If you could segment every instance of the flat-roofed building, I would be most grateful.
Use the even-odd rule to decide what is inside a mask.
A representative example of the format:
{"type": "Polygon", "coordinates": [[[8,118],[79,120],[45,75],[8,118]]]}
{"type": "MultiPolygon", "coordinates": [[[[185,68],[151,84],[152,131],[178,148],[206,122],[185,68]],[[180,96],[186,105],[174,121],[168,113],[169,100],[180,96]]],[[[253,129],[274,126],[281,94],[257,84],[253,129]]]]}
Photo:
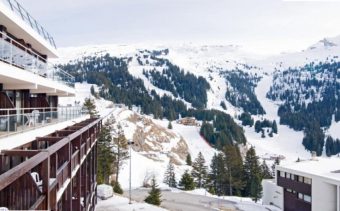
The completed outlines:
{"type": "MultiPolygon", "coordinates": [[[[282,205],[284,211],[340,211],[340,158],[338,157],[329,158],[321,157],[315,158],[307,160],[303,160],[293,163],[276,166],[276,184],[282,191],[282,205]]],[[[272,204],[275,202],[270,199],[272,194],[265,187],[264,192],[265,204],[272,204]]],[[[268,185],[264,181],[264,187],[268,185]]],[[[280,197],[280,193],[276,196],[280,197]]]]}

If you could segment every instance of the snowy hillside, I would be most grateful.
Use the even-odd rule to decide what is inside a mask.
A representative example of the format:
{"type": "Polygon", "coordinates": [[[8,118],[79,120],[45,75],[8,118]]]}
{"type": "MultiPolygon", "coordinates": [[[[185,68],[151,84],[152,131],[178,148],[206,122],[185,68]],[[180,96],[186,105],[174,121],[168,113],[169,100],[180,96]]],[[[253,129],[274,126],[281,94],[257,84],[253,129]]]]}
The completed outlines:
{"type": "MultiPolygon", "coordinates": [[[[281,99],[268,99],[267,93],[274,84],[278,85],[278,81],[283,80],[282,71],[292,68],[299,68],[311,63],[339,61],[338,53],[340,49],[340,35],[339,37],[323,39],[302,52],[286,53],[269,57],[257,56],[246,52],[239,46],[208,46],[191,44],[146,46],[142,44],[138,45],[115,45],[89,46],[61,49],[61,58],[56,63],[61,64],[74,63],[87,56],[101,56],[108,53],[127,62],[129,74],[136,78],[141,79],[147,92],[152,96],[152,91],[161,96],[165,95],[183,102],[189,108],[193,108],[192,99],[186,98],[177,90],[182,87],[176,86],[173,75],[164,73],[173,65],[177,66],[183,71],[205,79],[210,86],[206,90],[206,96],[205,109],[216,109],[227,113],[234,118],[241,125],[237,117],[248,109],[249,105],[259,102],[266,114],[250,112],[254,121],[266,119],[280,123],[281,119],[278,115],[278,108],[285,102],[281,99]],[[249,82],[242,87],[237,85],[244,83],[241,77],[243,73],[247,75],[246,79],[253,78],[257,80],[249,82]],[[237,83],[233,83],[229,73],[237,73],[241,73],[237,83]],[[167,88],[155,81],[156,76],[168,83],[167,88]],[[227,92],[235,94],[226,98],[227,92]]],[[[300,157],[309,157],[309,152],[305,150],[302,141],[304,135],[303,131],[296,131],[285,125],[278,124],[278,133],[271,137],[266,133],[263,139],[260,134],[254,132],[254,127],[244,126],[244,130],[249,144],[254,145],[258,153],[262,158],[285,157],[287,161],[293,161],[300,157]]],[[[170,152],[172,147],[184,139],[189,152],[194,156],[200,151],[204,150],[206,146],[200,146],[187,142],[193,139],[205,143],[199,135],[198,128],[184,127],[173,122],[173,128],[170,144],[155,145],[158,151],[170,152]]],[[[152,168],[151,156],[155,156],[163,161],[164,167],[171,156],[160,154],[151,153],[147,156],[141,154],[145,149],[140,150],[135,156],[143,156],[139,159],[144,160],[146,170],[162,172],[152,168]]],[[[145,123],[144,119],[133,122],[128,116],[137,114],[128,114],[124,112],[126,116],[121,117],[126,123],[127,130],[143,130],[137,126],[141,122],[145,123]]],[[[336,133],[340,125],[334,121],[326,133],[338,138],[340,136],[336,133]]],[[[168,120],[149,120],[165,128],[167,127],[168,120]]],[[[294,85],[287,83],[279,89],[294,90],[298,88],[294,85]]],[[[208,152],[204,152],[208,161],[214,152],[209,148],[208,152]]],[[[300,75],[290,75],[297,80],[302,79],[300,75]]],[[[175,155],[177,161],[183,160],[180,155],[175,155]]],[[[138,172],[141,178],[145,176],[146,172],[138,172]]],[[[321,78],[325,79],[325,74],[320,74],[321,78]]],[[[126,133],[133,138],[132,132],[126,133]]],[[[311,102],[304,98],[305,102],[311,102]]]]}
{"type": "MultiPolygon", "coordinates": [[[[125,108],[116,108],[113,114],[118,122],[122,125],[126,138],[134,141],[135,143],[132,149],[132,161],[133,175],[132,186],[136,188],[142,186],[144,181],[149,182],[152,176],[156,177],[158,183],[162,184],[165,171],[170,159],[175,164],[175,168],[177,180],[179,180],[184,171],[192,168],[186,165],[185,160],[188,153],[190,153],[194,160],[199,152],[203,153],[208,165],[212,157],[216,151],[206,143],[204,139],[199,134],[199,128],[195,126],[186,126],[173,122],[173,129],[167,129],[168,121],[166,120],[153,120],[148,116],[139,114],[125,108]]],[[[123,188],[128,188],[129,168],[128,161],[125,161],[119,179],[123,188]]]]}

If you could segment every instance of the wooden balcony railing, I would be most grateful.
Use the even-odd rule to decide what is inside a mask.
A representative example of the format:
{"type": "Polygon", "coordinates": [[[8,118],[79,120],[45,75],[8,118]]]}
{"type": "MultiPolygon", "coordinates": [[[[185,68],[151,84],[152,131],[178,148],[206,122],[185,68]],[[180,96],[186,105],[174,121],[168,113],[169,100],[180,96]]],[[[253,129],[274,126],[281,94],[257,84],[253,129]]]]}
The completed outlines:
{"type": "Polygon", "coordinates": [[[41,137],[16,149],[3,151],[0,152],[0,183],[0,207],[4,207],[17,210],[39,209],[44,210],[58,210],[62,209],[67,210],[79,210],[83,209],[81,204],[84,204],[86,210],[94,211],[94,205],[93,194],[96,194],[94,185],[96,176],[95,170],[97,169],[95,160],[97,151],[95,147],[93,147],[96,143],[97,133],[101,128],[101,119],[90,119],[50,134],[45,137],[41,137]],[[32,178],[31,173],[33,172],[40,176],[39,184],[32,178]],[[68,179],[72,182],[67,183],[68,179]],[[4,164],[9,166],[1,166],[4,164]],[[16,158],[21,157],[21,159],[16,158]]]}
{"type": "Polygon", "coordinates": [[[69,177],[69,166],[68,168],[69,162],[65,162],[57,171],[57,179],[56,177],[59,186],[58,187],[59,190],[65,182],[69,177]]]}
{"type": "Polygon", "coordinates": [[[71,158],[71,170],[73,171],[77,165],[79,165],[80,162],[79,151],[78,149],[76,152],[74,152],[71,158]]]}

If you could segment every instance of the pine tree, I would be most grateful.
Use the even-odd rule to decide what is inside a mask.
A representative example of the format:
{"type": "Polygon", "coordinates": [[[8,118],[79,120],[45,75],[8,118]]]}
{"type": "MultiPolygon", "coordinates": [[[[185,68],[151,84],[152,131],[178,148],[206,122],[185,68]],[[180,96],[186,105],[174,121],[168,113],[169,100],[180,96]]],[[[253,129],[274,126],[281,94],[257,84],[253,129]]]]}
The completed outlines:
{"type": "Polygon", "coordinates": [[[200,151],[197,157],[193,163],[192,168],[193,166],[192,172],[192,176],[194,177],[196,184],[197,187],[199,188],[203,187],[204,184],[206,180],[207,172],[207,166],[205,166],[205,160],[201,152],[200,151]]]}
{"type": "Polygon", "coordinates": [[[114,171],[115,156],[112,150],[113,145],[112,140],[111,132],[112,124],[112,120],[113,116],[112,116],[103,124],[102,129],[99,135],[97,149],[98,149],[97,164],[98,162],[97,173],[97,182],[100,184],[104,183],[106,184],[110,184],[109,177],[114,171]]]}
{"type": "Polygon", "coordinates": [[[144,201],[147,203],[159,206],[161,203],[161,193],[160,189],[159,189],[155,179],[154,177],[151,182],[151,189],[148,196],[147,197],[144,201]]]}
{"type": "Polygon", "coordinates": [[[89,114],[91,118],[96,116],[97,114],[98,116],[98,111],[96,110],[96,106],[94,100],[90,98],[85,98],[85,100],[83,106],[84,110],[89,114]]]}
{"type": "Polygon", "coordinates": [[[113,188],[114,192],[119,194],[123,194],[123,190],[122,189],[119,182],[117,182],[119,181],[115,182],[113,188]]]}
{"type": "Polygon", "coordinates": [[[170,161],[169,161],[166,171],[164,175],[164,177],[163,182],[169,186],[170,187],[176,187],[177,185],[176,179],[175,177],[175,173],[174,164],[170,161]]]}
{"type": "Polygon", "coordinates": [[[255,150],[252,146],[247,152],[246,155],[244,166],[244,176],[246,183],[245,189],[244,192],[244,196],[249,196],[253,198],[256,202],[261,196],[262,189],[261,180],[262,180],[261,173],[261,169],[258,158],[256,155],[255,150]]]}
{"type": "Polygon", "coordinates": [[[274,162],[272,166],[271,165],[272,172],[272,176],[275,177],[276,173],[276,165],[280,165],[280,159],[277,157],[276,157],[274,162]]]}
{"type": "Polygon", "coordinates": [[[266,136],[265,137],[265,133],[264,129],[261,130],[262,132],[261,138],[265,138],[266,136]]]}
{"type": "Polygon", "coordinates": [[[272,178],[272,174],[266,162],[265,161],[264,159],[261,165],[261,170],[263,180],[264,179],[270,179],[272,178]]]}
{"type": "Polygon", "coordinates": [[[184,190],[193,190],[195,187],[195,185],[193,177],[189,174],[188,170],[186,170],[184,174],[183,174],[179,184],[184,187],[184,190]]]}
{"type": "Polygon", "coordinates": [[[168,128],[169,129],[173,129],[171,121],[169,121],[167,129],[168,128]]]}
{"type": "Polygon", "coordinates": [[[329,158],[332,155],[334,155],[334,150],[335,152],[334,148],[335,148],[334,144],[335,146],[334,142],[335,143],[332,137],[330,136],[328,136],[326,140],[325,148],[326,150],[326,154],[329,158]]]}
{"type": "Polygon", "coordinates": [[[120,168],[125,160],[129,158],[128,145],[127,139],[125,137],[124,132],[120,124],[118,124],[116,129],[115,129],[111,132],[114,132],[116,136],[116,137],[113,138],[113,147],[112,149],[115,157],[116,163],[115,161],[116,173],[116,181],[118,181],[120,170],[120,168]]]}
{"type": "Polygon", "coordinates": [[[186,159],[186,164],[190,166],[192,165],[192,161],[190,153],[188,153],[186,159]]]}
{"type": "Polygon", "coordinates": [[[268,135],[269,137],[273,137],[273,131],[272,129],[268,135]]]}
{"type": "Polygon", "coordinates": [[[98,98],[97,92],[96,94],[93,84],[90,89],[90,91],[93,97],[94,96],[96,98],[98,98]]]}
{"type": "Polygon", "coordinates": [[[229,190],[226,190],[226,193],[230,195],[236,195],[240,196],[245,184],[243,178],[243,163],[241,155],[238,146],[231,145],[227,145],[224,149],[225,158],[226,170],[227,168],[226,181],[227,181],[229,190]]]}
{"type": "Polygon", "coordinates": [[[277,124],[275,120],[274,120],[272,125],[272,129],[273,133],[277,134],[278,132],[277,124]]]}
{"type": "Polygon", "coordinates": [[[223,153],[219,153],[218,155],[215,154],[212,159],[210,167],[209,178],[209,183],[213,184],[211,189],[215,190],[213,191],[216,193],[219,195],[223,194],[225,189],[224,187],[225,177],[227,174],[225,166],[225,158],[223,153]]]}

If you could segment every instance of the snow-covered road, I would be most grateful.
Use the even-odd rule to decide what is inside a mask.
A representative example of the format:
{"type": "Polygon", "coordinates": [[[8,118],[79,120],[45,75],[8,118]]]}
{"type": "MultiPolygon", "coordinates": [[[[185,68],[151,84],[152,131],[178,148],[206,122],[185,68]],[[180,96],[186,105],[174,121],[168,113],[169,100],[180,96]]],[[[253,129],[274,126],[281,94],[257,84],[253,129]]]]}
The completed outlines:
{"type": "MultiPolygon", "coordinates": [[[[273,208],[252,202],[248,200],[242,201],[228,200],[227,197],[224,199],[210,196],[210,194],[204,195],[188,193],[183,191],[177,190],[170,190],[162,190],[162,202],[161,206],[165,208],[170,210],[183,211],[200,211],[223,210],[233,210],[256,211],[263,211],[278,210],[273,208]]],[[[149,190],[143,188],[141,189],[136,189],[132,190],[132,196],[133,200],[142,202],[147,195],[149,190]]],[[[126,191],[124,195],[128,196],[128,191],[126,191]]]]}

